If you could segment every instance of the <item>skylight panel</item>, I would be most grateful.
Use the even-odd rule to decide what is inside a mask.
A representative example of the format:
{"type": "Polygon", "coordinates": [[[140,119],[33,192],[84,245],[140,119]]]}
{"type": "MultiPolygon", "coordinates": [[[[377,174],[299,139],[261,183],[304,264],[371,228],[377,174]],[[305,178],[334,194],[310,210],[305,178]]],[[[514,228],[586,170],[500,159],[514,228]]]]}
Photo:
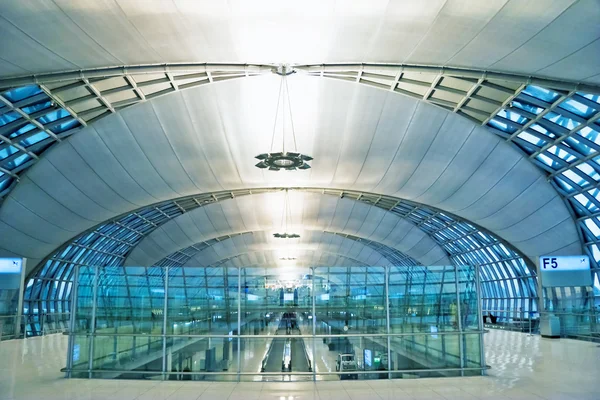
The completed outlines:
{"type": "Polygon", "coordinates": [[[522,92],[526,94],[544,101],[548,103],[552,103],[561,96],[558,93],[542,87],[532,85],[528,85],[522,92]]]}

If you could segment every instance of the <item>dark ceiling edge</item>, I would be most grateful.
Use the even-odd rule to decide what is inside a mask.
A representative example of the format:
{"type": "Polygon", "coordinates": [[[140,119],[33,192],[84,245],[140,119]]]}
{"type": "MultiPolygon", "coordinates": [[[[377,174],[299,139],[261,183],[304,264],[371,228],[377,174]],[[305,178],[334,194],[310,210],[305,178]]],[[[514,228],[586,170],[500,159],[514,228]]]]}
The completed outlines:
{"type": "MultiPolygon", "coordinates": [[[[374,197],[380,199],[389,199],[397,204],[404,203],[416,207],[423,207],[439,213],[445,214],[458,221],[465,222],[490,235],[522,258],[533,275],[537,275],[536,263],[503,238],[468,220],[441,209],[424,204],[396,197],[371,192],[347,190],[335,188],[303,187],[261,187],[251,189],[245,188],[202,193],[174,198],[134,209],[102,222],[72,237],[58,246],[39,262],[26,276],[27,280],[34,276],[54,255],[62,251],[77,239],[94,231],[99,227],[108,223],[117,221],[126,216],[144,209],[198,197],[212,198],[212,201],[202,204],[198,204],[194,209],[225,200],[232,199],[236,197],[289,190],[315,193],[346,198],[383,209],[389,212],[391,210],[366,201],[360,201],[364,197],[374,197]],[[358,198],[348,197],[344,195],[352,195],[358,198]]],[[[124,261],[137,246],[137,244],[127,252],[124,258],[124,261]]],[[[442,247],[447,256],[451,259],[451,255],[442,247]]],[[[156,228],[144,236],[148,237],[156,228]]],[[[427,236],[431,237],[427,232],[423,231],[427,236]]]]}

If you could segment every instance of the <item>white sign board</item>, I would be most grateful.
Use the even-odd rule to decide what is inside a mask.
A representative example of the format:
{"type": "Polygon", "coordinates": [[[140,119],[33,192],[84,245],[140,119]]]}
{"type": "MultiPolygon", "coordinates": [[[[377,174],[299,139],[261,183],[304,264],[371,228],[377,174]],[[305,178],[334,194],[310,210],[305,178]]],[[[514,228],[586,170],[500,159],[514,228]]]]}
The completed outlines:
{"type": "Polygon", "coordinates": [[[18,290],[21,284],[22,259],[18,258],[0,258],[0,289],[11,290],[18,290]]]}
{"type": "Polygon", "coordinates": [[[541,256],[539,260],[539,268],[541,273],[542,283],[543,287],[579,286],[592,286],[592,275],[590,269],[590,261],[588,256],[565,256],[551,255],[549,256],[541,256]]]}

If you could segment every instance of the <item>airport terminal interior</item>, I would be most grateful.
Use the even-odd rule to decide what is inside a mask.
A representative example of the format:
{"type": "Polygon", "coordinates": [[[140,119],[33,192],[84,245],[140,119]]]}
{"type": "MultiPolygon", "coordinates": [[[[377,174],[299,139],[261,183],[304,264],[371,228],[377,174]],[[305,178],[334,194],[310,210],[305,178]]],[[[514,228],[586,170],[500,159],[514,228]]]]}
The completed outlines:
{"type": "Polygon", "coordinates": [[[249,399],[296,400],[313,399],[600,399],[600,3],[596,0],[254,0],[7,0],[0,2],[0,400],[57,399],[249,399]]]}

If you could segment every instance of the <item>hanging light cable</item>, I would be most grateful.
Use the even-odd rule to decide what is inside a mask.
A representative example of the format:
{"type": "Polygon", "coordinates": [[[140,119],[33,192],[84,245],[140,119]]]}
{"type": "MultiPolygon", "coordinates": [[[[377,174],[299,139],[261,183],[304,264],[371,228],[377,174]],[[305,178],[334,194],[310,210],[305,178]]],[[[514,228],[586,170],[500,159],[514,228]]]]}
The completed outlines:
{"type": "Polygon", "coordinates": [[[270,152],[261,154],[255,157],[255,158],[261,161],[255,165],[261,169],[267,169],[272,171],[287,170],[297,170],[295,169],[305,170],[311,168],[307,161],[313,160],[313,158],[298,152],[289,92],[289,87],[287,83],[287,76],[295,72],[287,66],[283,66],[276,71],[281,76],[281,80],[278,95],[270,152]],[[274,147],[280,103],[282,110],[282,152],[274,152],[274,147]],[[286,98],[290,117],[290,124],[294,151],[290,152],[286,151],[286,126],[285,122],[286,116],[286,102],[286,98]]]}
{"type": "Polygon", "coordinates": [[[272,235],[276,238],[288,239],[289,238],[299,238],[301,235],[294,233],[288,233],[288,216],[291,221],[291,207],[289,206],[288,195],[288,189],[285,189],[284,202],[284,206],[282,214],[282,223],[283,233],[275,233],[272,235]]]}

